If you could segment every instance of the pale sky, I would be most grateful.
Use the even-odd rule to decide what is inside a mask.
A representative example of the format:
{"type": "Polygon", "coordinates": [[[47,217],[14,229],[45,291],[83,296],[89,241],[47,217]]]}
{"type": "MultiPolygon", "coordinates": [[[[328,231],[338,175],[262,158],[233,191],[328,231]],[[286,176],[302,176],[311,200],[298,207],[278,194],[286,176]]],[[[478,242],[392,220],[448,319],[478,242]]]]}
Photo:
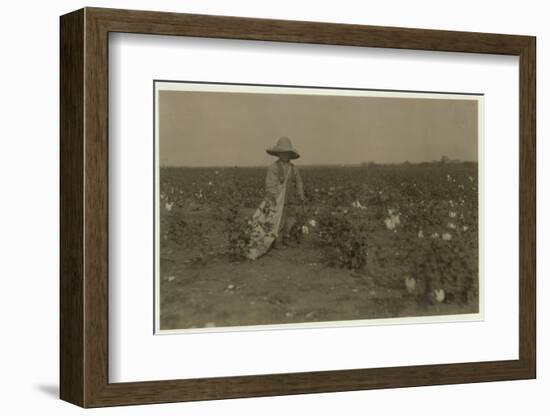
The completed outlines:
{"type": "Polygon", "coordinates": [[[296,163],[304,165],[327,164],[356,164],[372,160],[378,163],[394,163],[439,160],[443,154],[452,159],[477,161],[478,120],[476,100],[465,100],[373,97],[344,97],[321,95],[302,95],[175,91],[159,91],[159,157],[161,166],[264,166],[275,159],[264,151],[274,145],[280,136],[288,136],[301,157],[296,163]]]}

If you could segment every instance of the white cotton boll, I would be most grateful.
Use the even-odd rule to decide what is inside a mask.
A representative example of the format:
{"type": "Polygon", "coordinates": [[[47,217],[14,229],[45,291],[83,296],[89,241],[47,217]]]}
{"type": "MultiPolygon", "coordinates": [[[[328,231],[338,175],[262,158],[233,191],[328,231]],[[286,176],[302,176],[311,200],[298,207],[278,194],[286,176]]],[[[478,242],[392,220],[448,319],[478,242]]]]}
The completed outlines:
{"type": "Polygon", "coordinates": [[[437,239],[441,236],[438,235],[440,234],[436,232],[437,233],[433,233],[431,236],[431,238],[436,239],[437,239]]]}
{"type": "Polygon", "coordinates": [[[175,202],[170,202],[169,204],[168,201],[165,205],[165,209],[168,211],[171,211],[173,207],[174,203],[175,202]]]}
{"type": "Polygon", "coordinates": [[[398,224],[399,226],[400,224],[400,219],[399,215],[395,215],[393,214],[394,210],[391,210],[392,212],[389,217],[384,220],[385,225],[388,230],[392,230],[397,231],[395,230],[398,224]]]}
{"type": "Polygon", "coordinates": [[[456,225],[454,223],[450,222],[447,225],[448,228],[452,229],[456,229],[456,225]]]}
{"type": "Polygon", "coordinates": [[[462,231],[466,232],[467,230],[468,232],[469,227],[465,225],[462,227],[462,231]]]}
{"type": "Polygon", "coordinates": [[[309,231],[308,227],[304,225],[303,227],[302,225],[302,233],[304,234],[308,234],[309,232],[309,231]]]}
{"type": "Polygon", "coordinates": [[[400,220],[400,216],[398,215],[392,215],[391,218],[393,222],[395,225],[399,225],[401,224],[400,220]]]}
{"type": "Polygon", "coordinates": [[[311,227],[316,227],[317,225],[317,223],[315,219],[310,219],[312,220],[308,220],[310,221],[308,222],[311,227]]]}
{"type": "Polygon", "coordinates": [[[418,238],[421,239],[425,238],[424,237],[424,235],[423,230],[419,230],[418,234],[418,238]]]}
{"type": "Polygon", "coordinates": [[[449,217],[452,218],[456,218],[457,214],[456,212],[452,211],[449,212],[449,217]]]}
{"type": "Polygon", "coordinates": [[[416,280],[415,278],[408,275],[406,275],[404,280],[406,289],[409,294],[413,294],[416,289],[416,280]]]}
{"type": "Polygon", "coordinates": [[[442,303],[445,299],[446,295],[444,289],[435,289],[433,292],[433,296],[435,300],[439,303],[442,303]]]}
{"type": "Polygon", "coordinates": [[[448,241],[452,239],[452,237],[450,233],[443,233],[442,238],[443,240],[448,241]]]}
{"type": "Polygon", "coordinates": [[[357,200],[353,202],[352,205],[355,208],[362,209],[366,209],[366,206],[362,205],[359,200],[357,200]]]}

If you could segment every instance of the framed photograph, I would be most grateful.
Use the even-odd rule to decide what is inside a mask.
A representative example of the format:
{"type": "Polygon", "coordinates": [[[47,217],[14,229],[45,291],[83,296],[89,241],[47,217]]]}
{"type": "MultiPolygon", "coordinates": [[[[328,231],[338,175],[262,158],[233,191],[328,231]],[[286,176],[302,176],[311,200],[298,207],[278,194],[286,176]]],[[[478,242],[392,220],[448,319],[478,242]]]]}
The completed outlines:
{"type": "Polygon", "coordinates": [[[60,398],[83,407],[92,407],[524,379],[536,377],[535,288],[535,37],[91,8],[82,9],[61,17],[61,305],[60,398]]]}

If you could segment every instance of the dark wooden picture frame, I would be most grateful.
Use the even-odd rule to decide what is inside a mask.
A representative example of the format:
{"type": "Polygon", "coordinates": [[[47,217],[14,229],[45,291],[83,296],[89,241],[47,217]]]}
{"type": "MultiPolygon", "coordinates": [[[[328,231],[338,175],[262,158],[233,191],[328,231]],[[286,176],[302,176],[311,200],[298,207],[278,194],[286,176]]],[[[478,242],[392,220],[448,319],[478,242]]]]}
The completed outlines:
{"type": "Polygon", "coordinates": [[[60,20],[60,141],[60,395],[62,399],[83,407],[92,407],[293,394],[525,379],[536,378],[536,256],[536,151],[535,147],[536,107],[536,39],[529,36],[444,31],[199,15],[92,8],[85,8],[63,16],[60,20]],[[110,32],[287,42],[491,54],[515,55],[519,57],[520,74],[519,85],[520,222],[519,283],[519,360],[513,360],[280,374],[122,383],[110,383],[108,377],[108,221],[108,36],[110,32]]]}

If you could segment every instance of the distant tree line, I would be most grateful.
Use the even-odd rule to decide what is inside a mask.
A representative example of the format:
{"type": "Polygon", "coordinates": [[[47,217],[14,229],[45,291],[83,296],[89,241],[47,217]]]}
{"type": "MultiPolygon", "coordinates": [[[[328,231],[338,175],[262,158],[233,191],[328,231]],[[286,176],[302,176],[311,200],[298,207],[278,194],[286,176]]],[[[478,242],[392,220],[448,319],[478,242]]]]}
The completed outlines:
{"type": "Polygon", "coordinates": [[[372,160],[361,162],[360,165],[363,168],[371,168],[380,165],[387,165],[391,164],[396,165],[401,164],[406,166],[413,165],[418,165],[422,166],[438,164],[438,165],[455,164],[464,164],[477,163],[473,161],[465,161],[458,159],[451,159],[446,155],[442,155],[440,159],[436,160],[420,162],[410,162],[408,159],[401,163],[378,163],[372,160]]]}

